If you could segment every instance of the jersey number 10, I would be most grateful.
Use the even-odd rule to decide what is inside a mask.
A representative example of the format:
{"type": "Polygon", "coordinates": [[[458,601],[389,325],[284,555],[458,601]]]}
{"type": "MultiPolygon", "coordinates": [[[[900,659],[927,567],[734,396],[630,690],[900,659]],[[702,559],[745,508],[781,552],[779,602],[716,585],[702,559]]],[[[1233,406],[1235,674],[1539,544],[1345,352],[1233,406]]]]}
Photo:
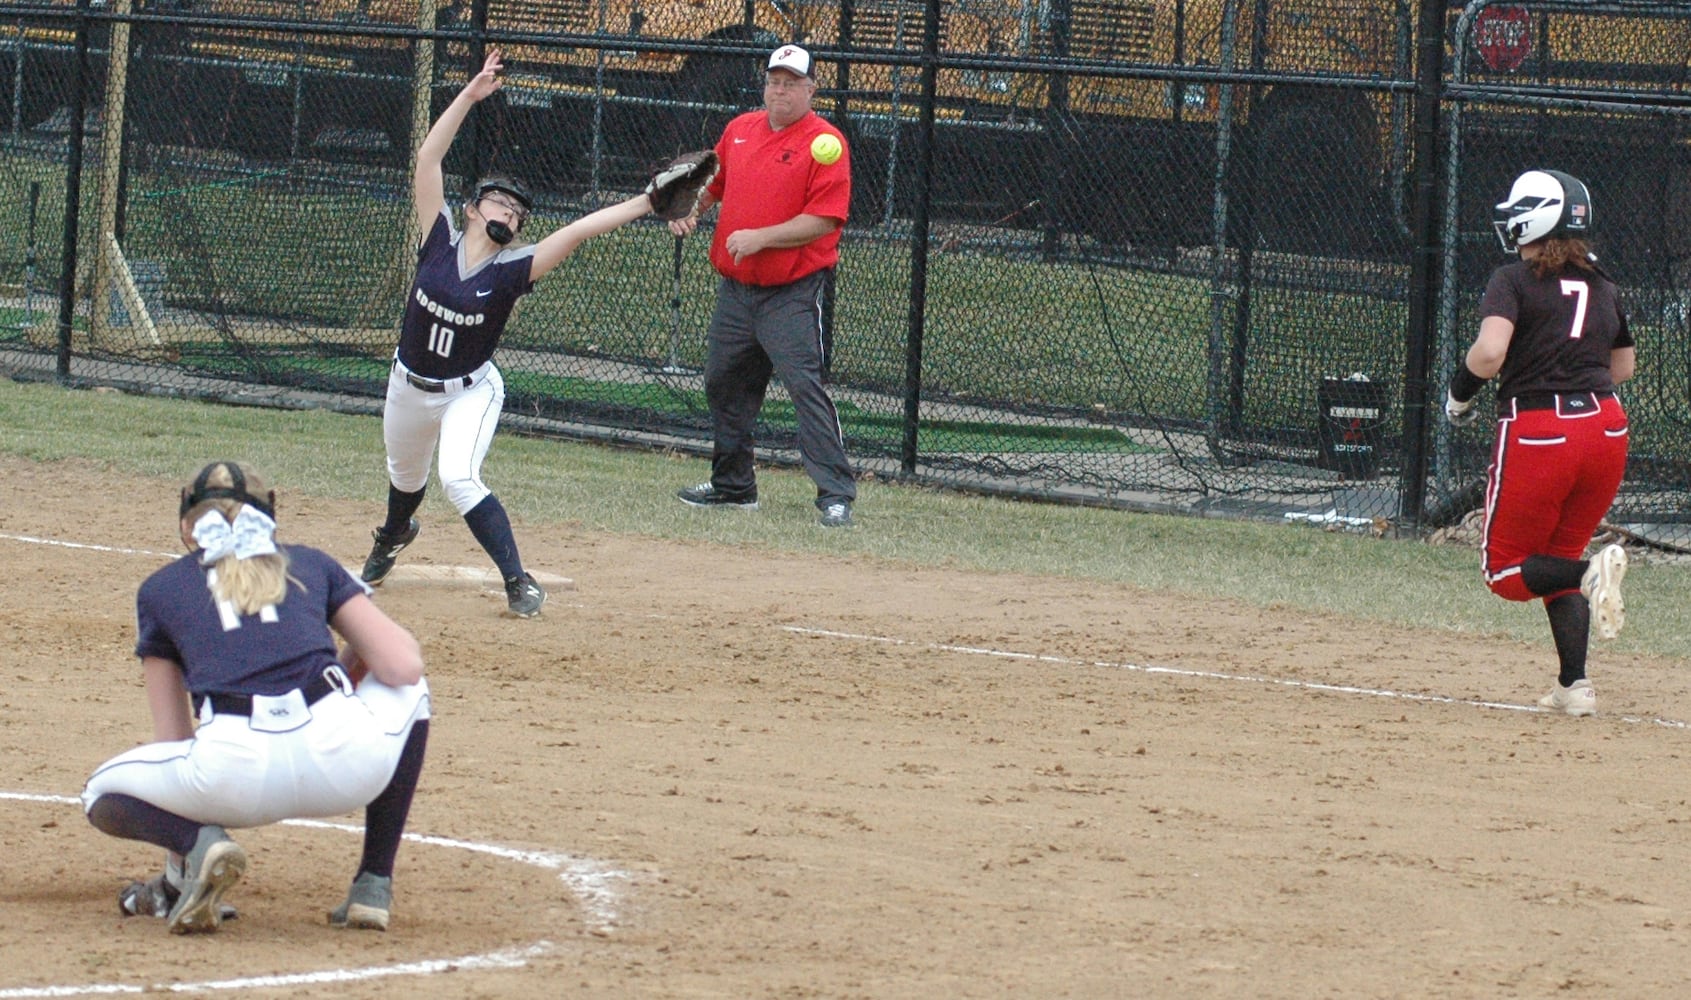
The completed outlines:
{"type": "Polygon", "coordinates": [[[431,351],[442,357],[450,357],[456,332],[454,328],[441,326],[437,323],[432,323],[429,337],[428,346],[431,351]]]}

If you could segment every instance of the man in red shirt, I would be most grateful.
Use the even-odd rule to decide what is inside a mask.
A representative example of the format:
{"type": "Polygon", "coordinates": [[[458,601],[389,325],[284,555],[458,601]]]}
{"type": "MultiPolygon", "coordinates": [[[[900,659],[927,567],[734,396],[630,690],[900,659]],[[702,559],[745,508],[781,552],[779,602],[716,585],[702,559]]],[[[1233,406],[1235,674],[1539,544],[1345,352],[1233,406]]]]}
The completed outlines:
{"type": "Polygon", "coordinates": [[[707,337],[705,384],[714,433],[711,480],[677,494],[689,506],[757,508],[753,433],[772,373],[780,378],[796,409],[799,457],[816,486],[821,525],[849,527],[856,489],[835,407],[823,383],[832,336],[824,326],[824,296],[831,290],[841,231],[850,203],[850,156],[842,134],[811,109],[816,87],[812,55],[797,45],[784,45],[770,55],[762,108],[730,120],[716,146],[721,167],[692,215],[669,224],[673,233],[683,237],[696,228],[700,214],[721,205],[709,255],[721,278],[707,337]]]}

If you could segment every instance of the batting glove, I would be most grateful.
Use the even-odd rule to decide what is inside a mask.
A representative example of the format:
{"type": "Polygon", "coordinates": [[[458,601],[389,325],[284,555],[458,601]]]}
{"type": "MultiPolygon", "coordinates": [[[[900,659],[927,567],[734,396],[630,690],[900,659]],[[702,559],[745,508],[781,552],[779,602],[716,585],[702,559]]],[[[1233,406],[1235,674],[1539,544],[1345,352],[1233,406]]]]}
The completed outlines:
{"type": "Polygon", "coordinates": [[[1476,399],[1460,402],[1447,392],[1447,397],[1444,408],[1448,420],[1453,426],[1462,427],[1472,424],[1478,417],[1478,412],[1476,408],[1476,399]]]}

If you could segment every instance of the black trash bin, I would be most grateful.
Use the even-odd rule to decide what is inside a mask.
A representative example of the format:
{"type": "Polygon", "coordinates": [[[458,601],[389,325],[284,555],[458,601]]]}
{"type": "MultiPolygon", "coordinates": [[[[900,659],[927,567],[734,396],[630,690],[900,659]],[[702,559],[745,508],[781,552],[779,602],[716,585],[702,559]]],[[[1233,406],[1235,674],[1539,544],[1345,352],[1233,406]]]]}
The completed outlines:
{"type": "Polygon", "coordinates": [[[1317,399],[1319,413],[1318,432],[1320,460],[1322,467],[1338,471],[1343,479],[1370,479],[1376,476],[1388,405],[1387,387],[1359,373],[1346,378],[1323,378],[1318,388],[1317,399]]]}

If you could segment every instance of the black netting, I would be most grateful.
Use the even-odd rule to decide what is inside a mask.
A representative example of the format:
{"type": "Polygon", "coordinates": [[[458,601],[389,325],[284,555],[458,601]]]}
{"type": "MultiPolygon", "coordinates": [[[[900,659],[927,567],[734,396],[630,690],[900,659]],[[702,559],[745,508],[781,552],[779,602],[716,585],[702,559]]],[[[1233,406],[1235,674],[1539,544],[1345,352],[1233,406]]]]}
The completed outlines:
{"type": "MultiPolygon", "coordinates": [[[[372,409],[380,399],[412,259],[411,152],[491,44],[506,51],[506,87],[474,111],[447,160],[449,195],[488,171],[519,175],[537,192],[530,236],[636,191],[657,162],[714,143],[727,119],[759,104],[763,61],[775,45],[796,39],[817,52],[818,106],[852,146],[853,204],[834,293],[832,382],[853,457],[864,469],[958,486],[1162,509],[1371,524],[1377,517],[1437,525],[1475,506],[1486,458],[1482,431],[1451,432],[1438,418],[1444,378],[1473,333],[1479,288],[1498,261],[1489,209],[1523,168],[1552,165],[1588,180],[1597,206],[1603,259],[1628,293],[1642,363],[1627,391],[1634,455],[1616,517],[1683,544],[1691,356],[1691,13],[1671,2],[1432,4],[1447,37],[1435,119],[1417,124],[1418,29],[1426,0],[1296,0],[1258,5],[1225,0],[834,0],[794,3],[490,0],[482,16],[471,3],[203,0],[77,5],[13,1],[0,5],[0,354],[11,371],[193,394],[372,409]]],[[[709,221],[684,242],[648,219],[587,243],[520,306],[500,353],[512,419],[540,432],[709,446],[700,370],[716,279],[705,257],[709,221]]],[[[791,457],[792,411],[777,387],[758,433],[775,458],[791,457]]]]}

